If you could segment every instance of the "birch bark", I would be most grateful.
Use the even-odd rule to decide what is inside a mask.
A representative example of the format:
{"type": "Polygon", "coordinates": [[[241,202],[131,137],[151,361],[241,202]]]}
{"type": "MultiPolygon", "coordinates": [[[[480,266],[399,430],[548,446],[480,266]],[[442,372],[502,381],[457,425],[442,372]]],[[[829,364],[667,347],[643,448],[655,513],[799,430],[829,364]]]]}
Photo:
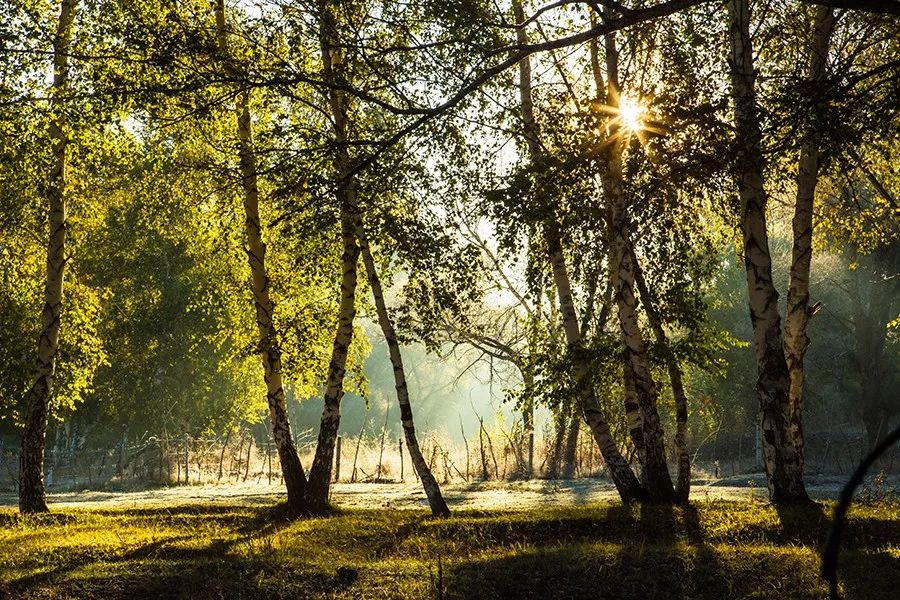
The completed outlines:
{"type": "MultiPolygon", "coordinates": [[[[813,123],[806,126],[803,134],[797,178],[797,190],[792,227],[793,238],[792,261],[785,319],[784,347],[790,379],[789,399],[790,409],[790,433],[802,466],[804,459],[804,442],[802,424],[802,395],[805,375],[804,358],[810,342],[808,335],[808,325],[815,309],[810,306],[810,268],[812,252],[813,216],[815,193],[818,181],[819,159],[816,118],[813,123]]],[[[828,50],[835,23],[834,11],[829,7],[821,6],[817,11],[810,48],[808,81],[809,89],[813,90],[825,80],[828,50]]],[[[821,109],[816,101],[812,109],[814,115],[821,115],[821,109]]]]}
{"type": "MultiPolygon", "coordinates": [[[[294,443],[287,411],[287,407],[282,375],[282,362],[278,331],[274,319],[275,304],[269,293],[270,280],[266,266],[266,246],[263,240],[259,209],[260,194],[257,177],[257,163],[253,143],[251,118],[249,105],[250,93],[245,90],[237,95],[235,108],[240,172],[243,192],[246,252],[251,273],[250,281],[266,388],[266,394],[273,434],[287,491],[289,510],[296,515],[306,511],[306,478],[294,443]]],[[[219,50],[226,61],[229,55],[228,36],[223,0],[216,0],[215,13],[219,50]]]]}
{"type": "MultiPolygon", "coordinates": [[[[588,360],[583,351],[580,325],[574,302],[558,224],[552,222],[545,225],[545,240],[559,302],[569,354],[571,356],[580,399],[580,408],[607,465],[611,478],[624,502],[630,502],[643,496],[640,483],[616,445],[594,389],[588,360]]],[[[535,120],[531,87],[531,69],[529,57],[524,57],[519,64],[519,86],[520,104],[528,150],[532,163],[539,164],[543,153],[535,120]]],[[[514,16],[519,23],[525,20],[520,0],[513,0],[514,16]]],[[[518,28],[517,39],[519,44],[527,44],[527,36],[524,28],[518,28]]]]}
{"type": "MultiPolygon", "coordinates": [[[[625,349],[624,374],[626,394],[626,413],[633,439],[639,437],[637,427],[642,431],[643,441],[637,448],[642,468],[642,478],[647,500],[670,503],[674,498],[674,490],[667,464],[663,431],[657,408],[658,393],[651,369],[646,344],[639,326],[634,286],[636,259],[629,240],[629,223],[623,186],[623,158],[626,142],[625,132],[613,120],[606,145],[606,161],[601,174],[602,186],[607,203],[610,246],[610,266],[620,329],[625,349]]],[[[618,74],[618,51],[614,33],[605,37],[606,57],[607,105],[614,109],[619,107],[621,90],[618,74]]]]}
{"type": "Polygon", "coordinates": [[[64,298],[64,282],[67,218],[67,158],[68,138],[63,96],[68,88],[69,72],[68,56],[78,0],[62,0],[52,48],[53,72],[50,107],[52,115],[49,128],[53,160],[47,183],[47,189],[49,232],[41,332],[39,336],[34,380],[25,397],[24,422],[20,460],[19,489],[19,508],[22,513],[47,512],[44,482],[44,464],[47,424],[57,355],[64,298]]]}
{"type": "Polygon", "coordinates": [[[320,40],[324,82],[335,85],[327,91],[328,106],[332,120],[335,147],[333,161],[337,177],[336,195],[340,209],[341,237],[343,245],[341,290],[338,320],[326,382],[323,409],[314,460],[310,472],[307,497],[312,512],[322,512],[327,509],[335,447],[340,419],[340,406],[344,391],[343,385],[348,354],[353,335],[353,324],[356,312],[355,299],[358,275],[357,271],[360,252],[356,234],[357,206],[357,180],[352,174],[352,163],[348,147],[349,103],[346,93],[336,87],[346,83],[344,53],[337,40],[336,22],[327,2],[320,2],[320,40]]]}
{"type": "Polygon", "coordinates": [[[735,172],[741,207],[740,219],[757,369],[756,391],[760,408],[764,467],[766,471],[771,502],[778,504],[796,504],[809,502],[802,475],[802,460],[789,431],[790,412],[789,401],[790,378],[785,357],[778,305],[778,293],[773,282],[766,219],[767,194],[764,188],[764,159],[761,142],[761,132],[755,87],[755,71],[750,30],[750,0],[729,0],[730,40],[736,140],[735,172]]]}
{"type": "Polygon", "coordinates": [[[402,356],[395,329],[386,305],[381,284],[362,219],[358,218],[356,224],[357,237],[375,303],[379,324],[387,343],[395,381],[395,388],[400,409],[400,417],[410,457],[428,499],[429,505],[434,516],[446,517],[450,515],[450,511],[442,495],[439,485],[431,471],[421,451],[416,436],[412,409],[402,356]]]}

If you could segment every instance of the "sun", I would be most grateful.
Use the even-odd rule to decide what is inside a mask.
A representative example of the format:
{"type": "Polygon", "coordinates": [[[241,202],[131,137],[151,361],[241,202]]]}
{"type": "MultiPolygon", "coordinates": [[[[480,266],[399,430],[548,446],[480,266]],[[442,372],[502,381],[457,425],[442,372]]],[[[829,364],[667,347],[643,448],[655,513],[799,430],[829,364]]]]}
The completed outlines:
{"type": "Polygon", "coordinates": [[[623,95],[620,99],[618,113],[619,111],[619,118],[623,127],[630,132],[636,132],[641,131],[644,127],[643,118],[646,111],[645,107],[635,100],[623,95]]]}

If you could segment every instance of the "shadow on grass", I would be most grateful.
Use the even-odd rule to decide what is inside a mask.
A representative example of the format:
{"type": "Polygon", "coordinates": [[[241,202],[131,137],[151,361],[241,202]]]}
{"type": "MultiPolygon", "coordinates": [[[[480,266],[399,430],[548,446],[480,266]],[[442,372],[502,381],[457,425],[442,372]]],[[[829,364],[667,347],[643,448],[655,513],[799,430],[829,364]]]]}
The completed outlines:
{"type": "Polygon", "coordinates": [[[839,568],[840,581],[843,586],[846,598],[856,598],[870,600],[895,600],[900,594],[900,559],[895,550],[893,556],[889,551],[873,552],[862,552],[854,550],[849,550],[842,553],[839,568]]]}
{"type": "MultiPolygon", "coordinates": [[[[280,548],[274,548],[266,537],[292,522],[278,506],[253,510],[232,507],[203,505],[159,508],[121,509],[108,515],[147,518],[156,525],[171,520],[179,521],[181,534],[144,542],[129,548],[101,549],[88,546],[73,548],[55,555],[55,567],[18,578],[0,588],[0,598],[234,598],[306,597],[310,594],[334,595],[349,585],[336,574],[328,574],[302,563],[293,563],[287,574],[281,569],[280,548]],[[227,539],[213,538],[204,546],[189,546],[197,537],[190,532],[188,517],[201,518],[206,526],[212,521],[240,536],[227,539]]],[[[77,516],[53,513],[36,519],[29,517],[29,525],[53,525],[77,521],[77,516]]]]}
{"type": "Polygon", "coordinates": [[[341,591],[347,585],[337,576],[293,563],[287,580],[281,570],[277,558],[266,555],[265,548],[260,548],[257,556],[244,556],[229,552],[235,546],[249,541],[245,538],[229,541],[215,540],[200,549],[176,545],[189,539],[188,535],[145,543],[119,555],[99,557],[91,553],[69,558],[62,566],[14,580],[0,597],[19,598],[40,597],[115,598],[253,598],[284,597],[286,593],[299,597],[312,593],[332,595],[341,591]]]}
{"type": "Polygon", "coordinates": [[[0,512],[0,527],[11,527],[25,524],[29,526],[56,525],[63,525],[72,523],[77,521],[77,516],[66,513],[54,513],[54,512],[23,515],[18,512],[11,512],[0,512]]]}
{"type": "Polygon", "coordinates": [[[586,598],[635,599],[658,598],[729,598],[731,591],[717,555],[705,542],[697,511],[694,507],[675,508],[662,506],[643,505],[638,506],[612,506],[599,518],[582,518],[556,523],[553,532],[525,525],[525,530],[503,539],[504,544],[537,543],[541,540],[546,544],[497,558],[477,559],[449,566],[445,598],[586,598]]]}
{"type": "Polygon", "coordinates": [[[121,599],[200,598],[257,598],[308,597],[313,594],[332,597],[345,587],[337,577],[314,571],[292,572],[288,582],[274,573],[268,565],[207,552],[184,550],[162,553],[168,558],[138,559],[139,554],[154,554],[153,549],[142,549],[118,569],[109,569],[57,582],[53,579],[63,574],[56,571],[52,577],[39,581],[32,579],[16,581],[8,592],[8,598],[53,597],[121,599]]]}
{"type": "MultiPolygon", "coordinates": [[[[643,600],[648,599],[695,599],[760,598],[821,599],[828,590],[818,574],[817,547],[811,556],[810,545],[795,542],[799,539],[823,540],[828,520],[822,509],[789,510],[780,515],[783,531],[772,534],[775,544],[733,545],[720,538],[711,544],[704,533],[696,506],[674,507],[644,505],[640,507],[612,507],[587,530],[613,525],[606,535],[583,537],[565,536],[566,546],[557,537],[544,538],[546,543],[500,557],[476,558],[445,566],[446,599],[554,598],[643,600]]],[[[900,583],[900,561],[888,552],[849,551],[843,572],[847,599],[896,598],[900,583]]]]}
{"type": "Polygon", "coordinates": [[[599,543],[584,542],[565,546],[547,546],[498,558],[468,561],[448,569],[446,598],[502,599],[507,598],[637,599],[660,598],[729,598],[729,591],[717,554],[704,544],[696,510],[691,507],[676,509],[658,506],[624,507],[609,508],[605,519],[616,524],[619,532],[629,530],[631,534],[599,543]]]}
{"type": "MultiPolygon", "coordinates": [[[[763,505],[624,506],[611,504],[570,510],[517,513],[464,512],[447,520],[427,518],[418,513],[379,511],[345,511],[333,518],[311,519],[291,528],[278,507],[255,508],[215,505],[122,509],[108,513],[114,517],[137,517],[130,527],[164,523],[167,537],[113,547],[49,545],[21,568],[44,569],[7,581],[9,590],[0,589],[0,597],[19,598],[55,597],[112,598],[427,597],[407,589],[410,582],[425,585],[439,554],[443,560],[444,598],[670,598],[675,599],[744,597],[793,599],[824,598],[825,585],[818,579],[817,553],[829,522],[824,510],[792,509],[777,512],[763,505]],[[333,568],[349,564],[354,577],[343,580],[333,568]]],[[[900,561],[883,548],[897,543],[900,524],[868,515],[849,521],[841,571],[847,598],[893,598],[900,587],[900,561]]],[[[84,520],[92,527],[116,526],[121,521],[92,520],[101,510],[62,518],[84,520]]],[[[27,535],[53,530],[58,522],[48,521],[27,535]]]]}

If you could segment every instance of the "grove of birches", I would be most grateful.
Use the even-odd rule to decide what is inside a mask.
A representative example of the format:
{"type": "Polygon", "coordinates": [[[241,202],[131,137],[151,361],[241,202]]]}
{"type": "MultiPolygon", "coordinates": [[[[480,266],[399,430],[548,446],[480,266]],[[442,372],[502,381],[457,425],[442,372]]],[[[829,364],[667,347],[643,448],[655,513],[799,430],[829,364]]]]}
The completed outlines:
{"type": "MultiPolygon", "coordinates": [[[[895,0],[406,0],[6,0],[0,4],[0,454],[2,486],[16,491],[22,513],[46,512],[56,487],[168,485],[204,476],[194,460],[212,462],[211,481],[246,480],[252,446],[295,516],[327,514],[333,482],[351,477],[347,458],[363,437],[381,440],[381,454],[403,452],[435,516],[451,514],[440,488],[450,480],[563,478],[585,473],[610,482],[624,503],[688,503],[692,479],[758,469],[776,506],[807,504],[809,476],[849,475],[867,453],[890,442],[900,410],[900,3],[895,0]],[[346,458],[336,474],[338,437],[346,458]]],[[[400,479],[378,463],[353,479],[400,479]]],[[[889,448],[875,463],[882,472],[900,468],[889,448]]]]}

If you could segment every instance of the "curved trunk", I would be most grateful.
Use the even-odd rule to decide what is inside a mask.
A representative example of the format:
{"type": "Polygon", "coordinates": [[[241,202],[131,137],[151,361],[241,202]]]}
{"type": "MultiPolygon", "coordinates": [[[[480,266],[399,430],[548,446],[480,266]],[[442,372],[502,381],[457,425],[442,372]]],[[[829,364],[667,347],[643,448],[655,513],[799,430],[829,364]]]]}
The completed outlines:
{"type": "MultiPolygon", "coordinates": [[[[243,91],[236,98],[236,117],[239,146],[239,159],[243,193],[246,250],[251,276],[251,286],[266,390],[266,394],[273,434],[287,491],[287,501],[290,512],[298,514],[306,511],[306,478],[294,443],[287,411],[286,399],[283,385],[281,353],[279,347],[279,333],[274,322],[275,304],[269,293],[269,279],[265,262],[266,246],[262,238],[259,210],[259,190],[257,178],[257,166],[252,137],[252,129],[249,106],[249,91],[243,91]]],[[[219,49],[226,59],[228,55],[228,43],[223,0],[217,0],[215,8],[219,49]]]]}
{"type": "Polygon", "coordinates": [[[329,365],[324,398],[324,403],[314,460],[310,472],[307,496],[310,511],[320,513],[327,510],[334,452],[340,420],[340,405],[344,394],[343,383],[346,371],[346,364],[353,333],[353,323],[356,311],[355,304],[355,296],[357,284],[357,264],[360,252],[351,218],[345,214],[342,218],[342,237],[344,241],[344,251],[342,257],[343,273],[341,287],[341,298],[338,317],[339,321],[333,344],[331,361],[329,365]]]}
{"type": "MultiPolygon", "coordinates": [[[[606,462],[611,477],[623,501],[628,502],[641,497],[641,486],[635,475],[615,444],[594,389],[588,360],[583,351],[579,321],[574,305],[568,273],[561,243],[561,235],[555,222],[545,224],[545,235],[548,253],[561,310],[569,354],[572,360],[580,398],[579,405],[606,462]]],[[[534,114],[531,90],[531,71],[529,57],[524,57],[519,64],[519,87],[521,108],[527,145],[532,163],[539,163],[542,155],[534,114]]],[[[521,2],[514,0],[513,5],[516,20],[521,23],[524,19],[521,2]]],[[[524,28],[518,28],[517,37],[520,44],[528,43],[524,28]]]]}
{"type": "MultiPolygon", "coordinates": [[[[636,267],[636,258],[629,242],[629,226],[623,188],[622,160],[625,144],[617,127],[611,127],[611,137],[607,142],[606,163],[601,176],[604,194],[608,204],[610,236],[610,267],[613,281],[614,295],[625,353],[624,369],[625,373],[626,406],[631,408],[628,415],[630,430],[641,426],[644,442],[637,448],[641,462],[643,484],[648,501],[671,502],[674,498],[674,490],[666,461],[664,437],[657,406],[658,391],[653,378],[646,346],[638,323],[637,302],[634,292],[634,271],[636,267]],[[633,385],[633,398],[637,404],[637,410],[629,400],[628,386],[633,385]]],[[[607,87],[607,104],[615,108],[619,105],[620,88],[618,76],[618,52],[613,33],[606,36],[607,87]]]]}
{"type": "Polygon", "coordinates": [[[71,40],[77,0],[62,0],[59,18],[53,42],[53,77],[50,106],[52,114],[49,131],[52,144],[53,164],[47,183],[49,233],[41,333],[39,337],[34,381],[26,394],[23,418],[24,422],[20,460],[19,489],[19,508],[22,513],[47,512],[43,475],[46,434],[52,384],[58,350],[64,287],[65,251],[67,220],[66,176],[67,166],[67,146],[66,121],[60,97],[68,86],[68,50],[71,40]]]}
{"type": "Polygon", "coordinates": [[[432,473],[420,449],[415,432],[413,416],[401,353],[395,330],[386,306],[381,285],[362,220],[358,218],[356,224],[357,235],[362,255],[376,307],[377,317],[389,350],[389,357],[392,365],[401,420],[409,454],[428,499],[429,505],[434,516],[446,517],[450,515],[450,511],[443,497],[438,483],[432,473]]]}
{"type": "Polygon", "coordinates": [[[634,274],[636,285],[655,336],[658,343],[666,349],[666,364],[675,403],[676,421],[675,447],[678,468],[675,492],[676,500],[683,504],[688,502],[690,493],[691,475],[691,462],[687,447],[688,425],[688,408],[686,392],[684,388],[681,368],[676,358],[669,352],[668,339],[665,333],[660,316],[653,303],[639,263],[636,261],[634,274]]]}
{"type": "MultiPolygon", "coordinates": [[[[343,243],[341,295],[336,332],[327,376],[324,403],[314,460],[310,472],[307,497],[312,512],[320,513],[327,510],[334,453],[340,419],[340,405],[344,392],[343,385],[349,348],[352,341],[357,281],[357,268],[360,251],[357,241],[355,223],[358,218],[356,179],[352,175],[352,162],[349,154],[347,133],[349,104],[345,93],[333,87],[327,92],[335,136],[334,166],[338,177],[338,187],[336,194],[341,213],[341,234],[343,243]]],[[[336,25],[327,5],[323,1],[320,5],[320,35],[324,80],[336,84],[344,83],[343,49],[336,43],[336,25]]]]}
{"type": "MultiPolygon", "coordinates": [[[[810,295],[810,267],[812,252],[813,216],[815,192],[818,180],[818,142],[816,132],[817,122],[806,126],[800,152],[795,210],[792,222],[793,241],[791,266],[784,336],[784,347],[790,378],[789,398],[790,412],[790,433],[802,465],[804,458],[804,445],[802,425],[802,394],[804,382],[804,357],[810,342],[807,332],[809,320],[816,310],[809,305],[810,295]]],[[[822,6],[817,10],[809,59],[809,82],[811,91],[825,80],[828,49],[835,22],[834,13],[831,8],[822,6]]],[[[822,112],[817,100],[812,112],[817,115],[822,112]]]]}
{"type": "Polygon", "coordinates": [[[766,226],[766,209],[767,195],[764,188],[764,159],[761,146],[761,135],[755,89],[755,74],[750,34],[750,12],[747,0],[730,0],[729,7],[731,20],[730,37],[732,57],[732,75],[736,128],[736,176],[741,205],[740,218],[758,377],[756,387],[760,411],[764,462],[771,501],[777,504],[796,504],[809,502],[802,474],[802,462],[789,430],[789,392],[790,382],[784,350],[778,305],[778,293],[772,280],[772,266],[766,226]]]}
{"type": "Polygon", "coordinates": [[[604,416],[592,382],[588,358],[584,353],[577,314],[574,305],[567,269],[558,234],[553,227],[549,225],[547,244],[567,342],[568,351],[572,361],[580,399],[579,406],[608,467],[610,475],[623,501],[629,502],[643,497],[641,484],[614,442],[609,426],[604,416]]]}

